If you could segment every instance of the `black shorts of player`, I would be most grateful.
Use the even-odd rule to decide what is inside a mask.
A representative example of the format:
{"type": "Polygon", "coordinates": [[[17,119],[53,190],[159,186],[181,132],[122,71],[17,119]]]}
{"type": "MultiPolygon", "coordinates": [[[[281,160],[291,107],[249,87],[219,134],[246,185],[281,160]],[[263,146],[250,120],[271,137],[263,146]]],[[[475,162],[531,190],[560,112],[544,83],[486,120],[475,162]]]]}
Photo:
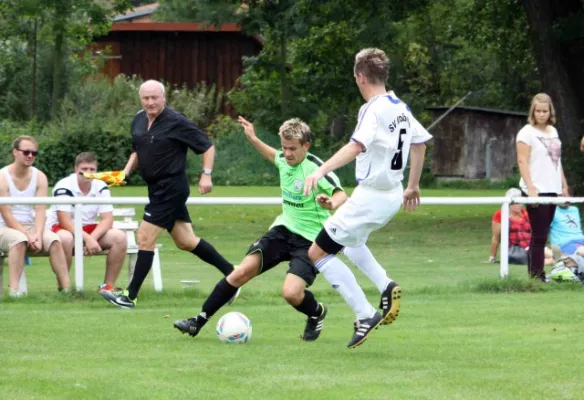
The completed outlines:
{"type": "Polygon", "coordinates": [[[345,246],[342,245],[336,242],[331,238],[326,229],[322,228],[320,232],[315,239],[315,243],[323,250],[328,254],[332,254],[335,255],[342,250],[345,246]]]}
{"type": "Polygon", "coordinates": [[[301,236],[290,231],[285,226],[276,226],[271,229],[248,249],[247,255],[259,252],[261,253],[262,262],[260,274],[272,269],[280,263],[285,261],[289,261],[289,266],[288,273],[298,276],[306,282],[308,286],[312,285],[318,272],[308,257],[308,250],[313,243],[301,236]]]}
{"type": "Polygon", "coordinates": [[[179,177],[167,178],[148,186],[148,191],[150,203],[145,206],[143,219],[152,224],[166,229],[171,232],[177,220],[191,223],[191,219],[186,204],[190,191],[188,184],[188,180],[185,175],[185,178],[179,177]]]}

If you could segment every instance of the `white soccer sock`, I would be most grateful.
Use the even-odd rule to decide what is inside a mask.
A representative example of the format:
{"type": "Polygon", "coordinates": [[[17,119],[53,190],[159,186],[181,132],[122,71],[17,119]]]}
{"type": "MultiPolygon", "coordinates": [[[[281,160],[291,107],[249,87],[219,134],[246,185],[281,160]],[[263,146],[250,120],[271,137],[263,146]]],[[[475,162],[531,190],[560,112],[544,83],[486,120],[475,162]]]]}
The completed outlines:
{"type": "Polygon", "coordinates": [[[345,247],[343,250],[343,254],[375,284],[381,294],[385,290],[387,286],[392,280],[387,275],[386,271],[377,261],[367,246],[365,244],[357,247],[345,247]]]}
{"type": "Polygon", "coordinates": [[[315,266],[336,291],[341,295],[354,312],[358,320],[370,318],[375,314],[376,310],[368,301],[363,291],[357,282],[355,277],[349,268],[339,259],[333,255],[328,255],[316,263],[315,266]]]}

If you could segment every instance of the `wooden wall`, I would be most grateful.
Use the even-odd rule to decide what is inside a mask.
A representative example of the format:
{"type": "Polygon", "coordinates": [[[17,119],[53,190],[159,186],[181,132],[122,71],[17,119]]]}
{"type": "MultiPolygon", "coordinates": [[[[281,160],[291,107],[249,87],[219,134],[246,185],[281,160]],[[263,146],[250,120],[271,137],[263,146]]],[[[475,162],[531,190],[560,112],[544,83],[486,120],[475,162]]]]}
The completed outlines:
{"type": "MultiPolygon", "coordinates": [[[[439,177],[456,177],[466,179],[486,179],[486,163],[487,147],[490,142],[491,149],[491,179],[501,179],[511,176],[516,165],[516,158],[515,139],[518,132],[526,123],[526,116],[521,113],[514,113],[484,109],[467,109],[461,108],[453,111],[433,128],[431,132],[434,136],[432,154],[432,173],[439,177]]],[[[446,111],[447,107],[431,107],[433,116],[435,120],[446,111]]]]}
{"type": "Polygon", "coordinates": [[[236,32],[191,32],[153,31],[113,31],[107,36],[97,40],[98,46],[104,47],[109,46],[112,51],[102,71],[112,78],[118,74],[137,75],[145,79],[163,80],[181,86],[185,84],[191,88],[201,82],[215,85],[220,89],[228,90],[232,88],[243,71],[242,57],[258,54],[262,46],[256,40],[236,32]]]}

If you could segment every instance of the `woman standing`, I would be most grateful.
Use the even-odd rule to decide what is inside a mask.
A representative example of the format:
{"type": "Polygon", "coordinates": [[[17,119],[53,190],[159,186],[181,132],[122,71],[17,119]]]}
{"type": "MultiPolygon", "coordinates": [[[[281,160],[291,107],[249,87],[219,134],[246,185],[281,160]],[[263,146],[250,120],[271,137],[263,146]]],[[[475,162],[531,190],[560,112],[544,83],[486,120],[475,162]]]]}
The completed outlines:
{"type": "MultiPolygon", "coordinates": [[[[516,137],[517,160],[521,176],[520,185],[523,196],[536,197],[556,197],[560,195],[568,196],[566,182],[561,163],[561,142],[554,126],[556,119],[555,110],[551,98],[545,93],[534,95],[529,112],[528,124],[521,129],[516,137]]],[[[532,234],[529,247],[529,255],[528,272],[531,277],[545,281],[544,262],[544,250],[549,230],[555,211],[556,205],[548,204],[534,204],[527,207],[532,229],[532,234]]]]}

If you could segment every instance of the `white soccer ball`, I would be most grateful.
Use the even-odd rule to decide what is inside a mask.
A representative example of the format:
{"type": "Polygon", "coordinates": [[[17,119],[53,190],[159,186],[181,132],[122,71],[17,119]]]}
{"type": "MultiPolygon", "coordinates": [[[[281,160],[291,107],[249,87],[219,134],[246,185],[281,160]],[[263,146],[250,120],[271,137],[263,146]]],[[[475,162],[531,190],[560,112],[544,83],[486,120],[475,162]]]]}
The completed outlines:
{"type": "Polygon", "coordinates": [[[229,312],[220,318],[216,327],[216,333],[220,341],[228,343],[245,343],[250,340],[252,333],[252,326],[250,320],[243,314],[239,312],[229,312]]]}

